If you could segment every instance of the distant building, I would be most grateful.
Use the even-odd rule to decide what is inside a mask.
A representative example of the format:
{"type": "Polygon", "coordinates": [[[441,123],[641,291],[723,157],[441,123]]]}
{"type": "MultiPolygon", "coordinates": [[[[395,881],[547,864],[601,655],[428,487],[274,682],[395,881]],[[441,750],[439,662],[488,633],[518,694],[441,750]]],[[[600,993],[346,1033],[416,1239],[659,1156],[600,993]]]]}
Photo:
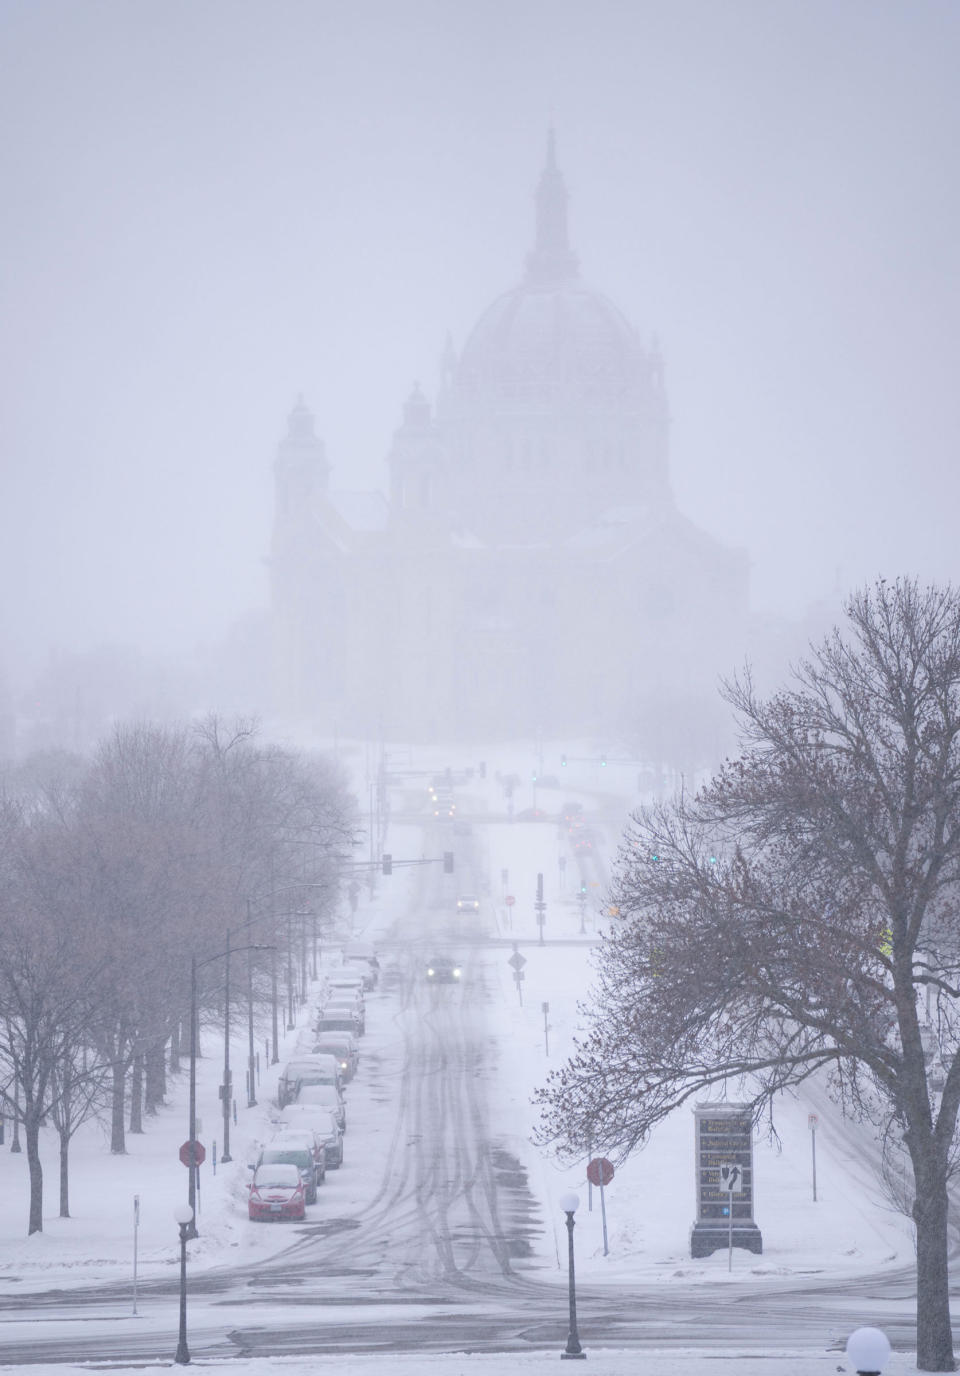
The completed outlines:
{"type": "Polygon", "coordinates": [[[388,454],[389,494],[337,492],[311,413],[299,402],[275,459],[276,503],[271,562],[278,707],[284,714],[348,733],[414,740],[594,737],[635,750],[652,763],[692,764],[711,745],[698,742],[684,706],[715,701],[717,675],[739,657],[747,615],[747,558],[700,531],[676,509],[669,478],[669,414],[659,351],[645,344],[614,304],[582,281],[567,234],[567,197],[551,138],[536,196],[536,239],[521,282],[484,311],[459,354],[447,343],[435,406],[415,386],[388,454]]]}

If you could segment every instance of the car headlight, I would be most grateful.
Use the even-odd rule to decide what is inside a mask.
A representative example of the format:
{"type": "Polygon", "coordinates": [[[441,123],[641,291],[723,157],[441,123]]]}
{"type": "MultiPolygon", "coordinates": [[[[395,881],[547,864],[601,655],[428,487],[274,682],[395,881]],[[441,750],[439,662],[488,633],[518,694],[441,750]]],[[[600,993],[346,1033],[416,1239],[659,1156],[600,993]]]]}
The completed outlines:
{"type": "Polygon", "coordinates": [[[460,968],[455,968],[453,971],[454,978],[460,978],[461,972],[460,968]]]}
{"type": "Polygon", "coordinates": [[[433,968],[428,968],[427,975],[428,973],[428,977],[432,977],[433,976],[435,972],[433,968]]]}

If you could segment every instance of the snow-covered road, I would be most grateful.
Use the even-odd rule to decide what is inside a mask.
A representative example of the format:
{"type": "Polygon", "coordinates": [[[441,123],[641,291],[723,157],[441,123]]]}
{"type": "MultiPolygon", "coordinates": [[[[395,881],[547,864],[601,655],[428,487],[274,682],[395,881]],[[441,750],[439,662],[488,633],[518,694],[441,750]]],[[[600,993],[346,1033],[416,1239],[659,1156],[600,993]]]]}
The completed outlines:
{"type": "MultiPolygon", "coordinates": [[[[304,1225],[254,1225],[245,1218],[246,1160],[269,1129],[271,1080],[263,1079],[260,1107],[240,1117],[232,1164],[203,1179],[199,1240],[190,1244],[189,1325],[192,1354],[209,1359],[287,1354],[559,1350],[567,1332],[566,1277],[559,1195],[573,1186],[584,1199],[576,1220],[580,1333],[586,1345],[763,1353],[792,1347],[837,1352],[852,1327],[876,1323],[904,1350],[913,1346],[913,1262],[908,1223],[885,1208],[857,1136],[822,1115],[819,1205],[808,1200],[806,1105],[786,1100],[778,1122],[782,1145],[756,1142],[759,1220],[766,1240],[762,1259],[738,1252],[728,1275],[725,1255],[691,1262],[685,1243],[692,1210],[692,1135],[689,1114],[668,1125],[642,1156],[624,1166],[608,1191],[610,1255],[601,1252],[597,1208],[588,1208],[581,1167],[563,1172],[532,1148],[530,1094],[552,1061],[567,1052],[585,989],[611,842],[602,819],[592,829],[598,841],[582,869],[564,847],[554,796],[550,821],[507,821],[494,786],[468,797],[470,821],[448,826],[398,809],[389,834],[394,857],[433,860],[453,845],[458,855],[454,877],[436,863],[400,865],[360,916],[381,950],[384,978],[370,1000],[359,1074],[349,1089],[345,1166],[330,1173],[304,1225]],[[434,986],[424,974],[431,957],[453,954],[464,970],[461,982],[434,986]],[[541,944],[532,906],[537,873],[544,873],[548,910],[541,944]],[[482,895],[479,917],[458,915],[454,898],[464,890],[482,895]],[[586,934],[573,891],[583,873],[591,886],[586,934]],[[507,962],[515,942],[528,961],[521,991],[507,962]],[[550,1055],[544,1039],[544,1002],[549,1008],[550,1055]],[[508,884],[519,899],[511,909],[503,901],[508,884]]],[[[163,1360],[176,1344],[176,1233],[167,1215],[143,1254],[135,1316],[120,1237],[111,1235],[114,1195],[102,1173],[96,1199],[80,1205],[93,1153],[76,1155],[76,1218],[45,1222],[46,1234],[24,1246],[8,1216],[17,1194],[0,1178],[0,1361],[163,1360]]],[[[182,1084],[174,1083],[170,1108],[149,1131],[169,1144],[139,1177],[129,1175],[130,1158],[106,1159],[114,1180],[136,1180],[148,1199],[177,1201],[186,1181],[174,1154],[182,1136],[182,1084]]],[[[215,1123],[216,1044],[204,1069],[205,1115],[215,1123]]],[[[3,1171],[17,1171],[23,1160],[3,1153],[3,1171]]],[[[131,1157],[153,1143],[130,1139],[131,1157]]]]}

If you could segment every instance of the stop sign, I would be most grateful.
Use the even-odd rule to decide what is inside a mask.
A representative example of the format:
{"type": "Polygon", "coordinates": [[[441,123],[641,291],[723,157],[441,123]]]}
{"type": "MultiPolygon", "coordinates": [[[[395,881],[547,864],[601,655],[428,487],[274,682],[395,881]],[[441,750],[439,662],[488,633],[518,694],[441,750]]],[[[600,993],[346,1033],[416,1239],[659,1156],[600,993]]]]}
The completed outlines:
{"type": "Polygon", "coordinates": [[[606,1186],[614,1177],[614,1166],[607,1158],[593,1158],[589,1163],[586,1170],[587,1177],[590,1183],[597,1186],[606,1186]]]}
{"type": "Polygon", "coordinates": [[[505,898],[505,903],[508,907],[512,907],[515,903],[515,897],[512,895],[507,895],[505,898]]]}
{"type": "Polygon", "coordinates": [[[179,1150],[179,1158],[184,1165],[188,1167],[191,1165],[191,1147],[193,1151],[193,1162],[198,1166],[202,1164],[206,1155],[204,1146],[198,1141],[192,1142],[188,1140],[184,1142],[179,1150]]]}

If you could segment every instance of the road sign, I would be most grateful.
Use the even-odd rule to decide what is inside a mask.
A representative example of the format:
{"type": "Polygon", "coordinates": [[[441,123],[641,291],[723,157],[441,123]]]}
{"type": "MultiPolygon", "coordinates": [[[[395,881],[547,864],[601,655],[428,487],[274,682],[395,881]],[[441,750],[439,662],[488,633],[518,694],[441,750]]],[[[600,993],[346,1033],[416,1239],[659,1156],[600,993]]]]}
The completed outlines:
{"type": "Polygon", "coordinates": [[[191,1149],[192,1147],[193,1163],[199,1166],[204,1162],[206,1153],[203,1145],[198,1141],[192,1142],[188,1140],[184,1142],[179,1150],[179,1158],[184,1165],[188,1167],[191,1165],[191,1149]]]}
{"type": "Polygon", "coordinates": [[[515,903],[515,896],[511,895],[507,895],[504,900],[507,907],[512,907],[515,903]]]}
{"type": "Polygon", "coordinates": [[[733,1163],[722,1163],[719,1168],[720,1172],[719,1189],[732,1195],[742,1189],[742,1169],[740,1165],[733,1163]]]}
{"type": "Polygon", "coordinates": [[[526,958],[516,950],[508,960],[508,962],[517,972],[521,971],[527,962],[526,958]]]}
{"type": "Polygon", "coordinates": [[[610,1183],[615,1173],[613,1164],[607,1158],[593,1158],[589,1163],[586,1170],[588,1180],[592,1185],[604,1186],[610,1183]]]}
{"type": "Polygon", "coordinates": [[[808,1113],[808,1130],[815,1131],[819,1123],[818,1115],[814,1113],[808,1113]]]}

